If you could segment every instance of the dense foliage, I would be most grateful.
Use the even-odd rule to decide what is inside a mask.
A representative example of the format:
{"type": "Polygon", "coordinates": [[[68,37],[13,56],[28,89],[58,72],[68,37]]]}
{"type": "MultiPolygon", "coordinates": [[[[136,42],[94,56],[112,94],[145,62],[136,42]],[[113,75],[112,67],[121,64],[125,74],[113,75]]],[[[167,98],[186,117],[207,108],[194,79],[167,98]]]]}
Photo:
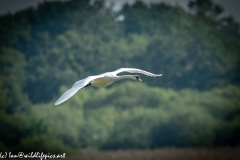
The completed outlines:
{"type": "Polygon", "coordinates": [[[112,12],[111,9],[105,7],[103,1],[97,1],[93,4],[88,1],[63,1],[43,2],[36,8],[29,8],[13,15],[9,14],[0,17],[0,113],[0,150],[7,150],[16,151],[23,147],[27,151],[39,151],[58,152],[81,148],[102,149],[135,148],[152,148],[170,146],[210,146],[239,145],[240,123],[240,41],[239,24],[231,17],[218,18],[223,9],[209,0],[195,1],[190,1],[189,6],[192,10],[192,14],[187,13],[179,7],[173,7],[163,3],[147,5],[138,0],[133,6],[125,5],[120,12],[112,12]],[[120,82],[104,89],[86,88],[66,102],[56,108],[53,104],[55,100],[77,80],[87,76],[117,69],[121,67],[129,67],[140,68],[155,73],[163,73],[164,77],[154,78],[142,76],[144,83],[120,82]]]}

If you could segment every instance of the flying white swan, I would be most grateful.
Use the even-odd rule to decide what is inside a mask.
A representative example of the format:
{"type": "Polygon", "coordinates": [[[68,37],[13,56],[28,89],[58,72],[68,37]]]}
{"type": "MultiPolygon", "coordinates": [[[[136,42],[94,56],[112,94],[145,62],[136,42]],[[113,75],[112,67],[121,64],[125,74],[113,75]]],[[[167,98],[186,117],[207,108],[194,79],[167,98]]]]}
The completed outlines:
{"type": "Polygon", "coordinates": [[[68,99],[72,96],[79,90],[85,87],[91,86],[98,87],[105,87],[111,84],[115,81],[126,79],[131,79],[139,81],[142,81],[138,75],[127,75],[117,76],[117,74],[121,72],[138,73],[144,74],[148,76],[154,77],[158,76],[162,76],[162,74],[154,74],[143,70],[132,68],[121,68],[117,70],[112,72],[107,72],[99,75],[91,76],[76,82],[73,84],[72,88],[63,93],[61,97],[55,102],[55,105],[58,105],[62,103],[68,99]]]}

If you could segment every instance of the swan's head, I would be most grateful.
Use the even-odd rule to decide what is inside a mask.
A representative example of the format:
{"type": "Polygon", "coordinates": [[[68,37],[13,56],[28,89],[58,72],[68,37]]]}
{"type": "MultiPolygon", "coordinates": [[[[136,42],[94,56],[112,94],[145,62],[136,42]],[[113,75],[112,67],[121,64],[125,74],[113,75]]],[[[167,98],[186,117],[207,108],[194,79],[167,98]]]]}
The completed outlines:
{"type": "Polygon", "coordinates": [[[136,78],[137,81],[142,81],[138,75],[134,77],[136,78]]]}

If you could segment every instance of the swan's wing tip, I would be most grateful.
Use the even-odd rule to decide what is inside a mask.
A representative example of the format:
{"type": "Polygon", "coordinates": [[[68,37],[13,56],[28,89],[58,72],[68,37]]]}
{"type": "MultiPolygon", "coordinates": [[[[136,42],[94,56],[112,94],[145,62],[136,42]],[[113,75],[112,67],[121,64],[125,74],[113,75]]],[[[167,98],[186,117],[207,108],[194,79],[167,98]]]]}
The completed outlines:
{"type": "Polygon", "coordinates": [[[62,103],[57,101],[53,104],[55,105],[58,105],[62,103]]]}

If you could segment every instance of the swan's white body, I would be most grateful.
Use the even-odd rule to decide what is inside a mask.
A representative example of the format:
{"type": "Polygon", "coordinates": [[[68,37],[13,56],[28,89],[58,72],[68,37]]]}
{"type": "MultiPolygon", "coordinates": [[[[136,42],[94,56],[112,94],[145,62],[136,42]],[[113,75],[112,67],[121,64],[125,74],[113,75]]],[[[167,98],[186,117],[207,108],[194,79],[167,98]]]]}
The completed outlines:
{"type": "Polygon", "coordinates": [[[90,85],[94,86],[95,87],[105,87],[111,84],[115,81],[116,81],[124,79],[131,79],[141,81],[140,77],[136,75],[127,75],[117,76],[117,74],[121,72],[138,73],[144,74],[148,76],[154,77],[158,76],[162,76],[162,74],[155,74],[145,71],[139,69],[131,68],[121,68],[117,70],[112,72],[108,72],[98,75],[94,76],[90,76],[86,78],[76,82],[73,84],[72,88],[63,93],[61,97],[55,102],[55,105],[58,105],[62,103],[68,99],[72,96],[79,90],[90,85]]]}

